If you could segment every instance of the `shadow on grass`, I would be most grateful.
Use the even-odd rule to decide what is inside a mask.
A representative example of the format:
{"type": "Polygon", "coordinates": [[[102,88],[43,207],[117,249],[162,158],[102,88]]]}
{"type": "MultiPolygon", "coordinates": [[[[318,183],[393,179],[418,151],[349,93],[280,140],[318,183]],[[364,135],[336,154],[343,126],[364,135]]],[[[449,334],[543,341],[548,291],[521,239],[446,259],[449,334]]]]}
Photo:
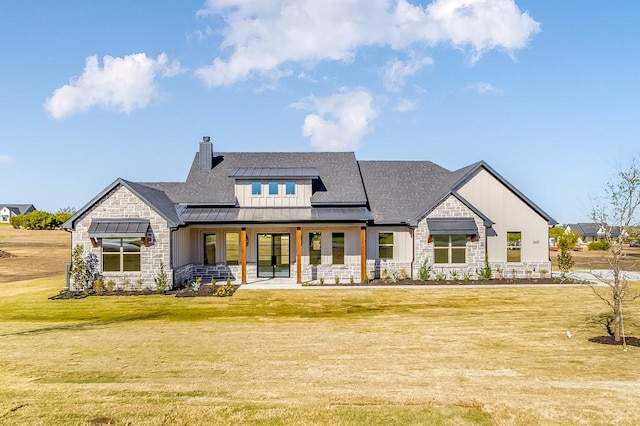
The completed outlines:
{"type": "Polygon", "coordinates": [[[106,320],[96,320],[71,324],[64,324],[27,330],[13,333],[8,333],[0,334],[0,336],[23,336],[41,334],[56,331],[83,330],[102,326],[129,322],[134,321],[161,319],[167,314],[163,312],[153,312],[151,313],[129,314],[106,320]]]}

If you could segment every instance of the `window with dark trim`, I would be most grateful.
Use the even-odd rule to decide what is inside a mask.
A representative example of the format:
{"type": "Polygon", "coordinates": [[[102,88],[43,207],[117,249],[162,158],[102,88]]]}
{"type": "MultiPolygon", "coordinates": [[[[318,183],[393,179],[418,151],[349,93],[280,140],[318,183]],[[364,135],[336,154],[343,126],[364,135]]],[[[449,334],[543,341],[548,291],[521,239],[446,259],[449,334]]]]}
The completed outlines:
{"type": "Polygon", "coordinates": [[[380,232],[378,236],[378,248],[379,252],[378,257],[381,259],[393,259],[394,234],[391,232],[380,232]]]}
{"type": "Polygon", "coordinates": [[[439,264],[459,264],[466,263],[466,250],[467,236],[462,234],[454,234],[450,235],[433,235],[434,251],[434,263],[439,264]]]}
{"type": "Polygon", "coordinates": [[[309,235],[309,263],[313,265],[321,264],[321,243],[322,237],[321,233],[317,232],[310,232],[309,235]]]}
{"type": "Polygon", "coordinates": [[[278,195],[279,191],[278,190],[278,182],[276,182],[272,181],[268,183],[268,194],[271,195],[278,195]]]}
{"type": "Polygon", "coordinates": [[[239,233],[235,232],[227,232],[225,235],[225,241],[226,265],[239,265],[239,245],[239,233]]]}
{"type": "Polygon", "coordinates": [[[295,195],[295,182],[289,181],[290,182],[285,182],[285,195],[295,195]]]}
{"type": "Polygon", "coordinates": [[[521,262],[521,255],[522,237],[521,232],[507,232],[507,263],[517,263],[521,262]]]}
{"type": "Polygon", "coordinates": [[[216,265],[216,234],[204,234],[204,263],[207,265],[216,265]]]}
{"type": "Polygon", "coordinates": [[[332,233],[332,264],[344,264],[344,245],[345,237],[343,231],[338,233],[332,233]]]}
{"type": "Polygon", "coordinates": [[[142,238],[102,238],[101,247],[102,245],[102,268],[103,272],[137,272],[141,271],[141,254],[142,238]]]}

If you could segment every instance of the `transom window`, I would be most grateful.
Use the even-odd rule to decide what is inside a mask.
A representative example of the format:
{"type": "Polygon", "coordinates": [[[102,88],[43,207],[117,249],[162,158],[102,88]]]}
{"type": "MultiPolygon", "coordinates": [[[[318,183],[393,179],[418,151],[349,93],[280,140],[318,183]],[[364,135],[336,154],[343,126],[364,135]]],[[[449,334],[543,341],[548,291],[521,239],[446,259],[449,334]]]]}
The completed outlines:
{"type": "Polygon", "coordinates": [[[393,259],[394,234],[391,232],[380,232],[378,236],[378,246],[379,252],[378,257],[381,259],[393,259]]]}
{"type": "Polygon", "coordinates": [[[332,233],[332,264],[344,264],[344,241],[345,237],[343,231],[338,233],[332,233]]]}
{"type": "Polygon", "coordinates": [[[103,272],[137,272],[141,271],[141,248],[142,242],[141,238],[102,238],[102,266],[103,272]]]}
{"type": "Polygon", "coordinates": [[[285,194],[288,195],[295,195],[295,182],[287,181],[289,182],[285,182],[285,194]]]}
{"type": "Polygon", "coordinates": [[[507,263],[517,263],[521,262],[521,255],[522,237],[521,232],[507,232],[507,263]]]}
{"type": "Polygon", "coordinates": [[[439,264],[457,264],[466,263],[466,248],[467,236],[460,234],[455,234],[451,235],[433,235],[434,249],[434,263],[439,264]]]}
{"type": "Polygon", "coordinates": [[[260,182],[254,181],[251,186],[252,190],[252,195],[261,195],[262,193],[262,183],[260,182]]]}
{"type": "Polygon", "coordinates": [[[321,233],[317,232],[309,233],[309,264],[316,265],[321,264],[321,243],[322,237],[321,233]]]}
{"type": "Polygon", "coordinates": [[[269,195],[278,195],[278,182],[276,182],[272,181],[268,183],[268,190],[269,195]]]}

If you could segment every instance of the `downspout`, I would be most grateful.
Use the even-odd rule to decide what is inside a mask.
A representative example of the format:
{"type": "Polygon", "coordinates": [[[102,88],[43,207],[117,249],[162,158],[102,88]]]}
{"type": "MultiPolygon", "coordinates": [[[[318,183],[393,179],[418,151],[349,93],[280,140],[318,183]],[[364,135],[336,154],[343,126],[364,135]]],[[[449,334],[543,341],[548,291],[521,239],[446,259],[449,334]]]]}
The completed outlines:
{"type": "Polygon", "coordinates": [[[411,268],[411,272],[410,276],[413,281],[414,279],[414,268],[416,251],[415,248],[415,228],[411,227],[410,226],[412,241],[412,253],[411,268]]]}

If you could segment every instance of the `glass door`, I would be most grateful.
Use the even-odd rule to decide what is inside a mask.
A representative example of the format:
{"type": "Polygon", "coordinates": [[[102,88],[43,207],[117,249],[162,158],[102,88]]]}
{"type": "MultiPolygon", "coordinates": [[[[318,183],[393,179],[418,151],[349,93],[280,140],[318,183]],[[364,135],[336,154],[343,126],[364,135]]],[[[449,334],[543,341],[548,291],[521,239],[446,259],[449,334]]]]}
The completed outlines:
{"type": "Polygon", "coordinates": [[[290,277],[290,234],[258,234],[258,277],[264,278],[285,277],[290,277]]]}

